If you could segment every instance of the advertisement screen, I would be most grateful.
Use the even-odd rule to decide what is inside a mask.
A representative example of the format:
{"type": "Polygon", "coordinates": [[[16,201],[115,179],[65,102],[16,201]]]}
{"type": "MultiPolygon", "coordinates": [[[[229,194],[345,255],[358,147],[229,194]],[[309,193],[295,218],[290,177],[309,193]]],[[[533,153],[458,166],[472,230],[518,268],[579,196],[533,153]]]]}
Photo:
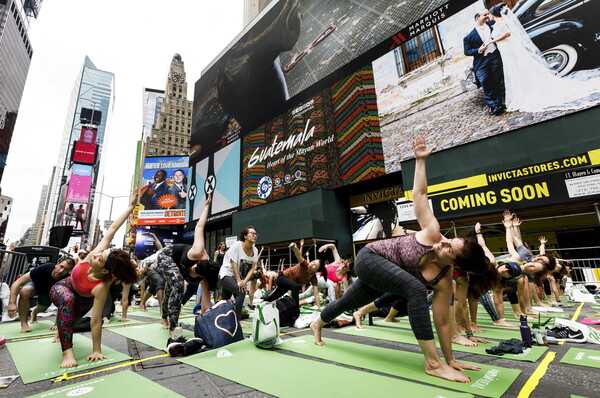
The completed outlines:
{"type": "Polygon", "coordinates": [[[240,133],[246,133],[312,96],[341,78],[350,74],[400,43],[403,36],[398,33],[425,15],[431,15],[427,25],[446,17],[455,9],[459,9],[469,2],[440,0],[417,2],[390,0],[341,2],[337,0],[280,0],[273,3],[265,15],[249,27],[229,49],[205,71],[195,85],[194,110],[194,125],[192,133],[190,159],[194,162],[233,142],[240,133]]]}
{"type": "Polygon", "coordinates": [[[207,195],[212,193],[213,197],[208,221],[213,221],[231,215],[239,209],[240,193],[240,140],[237,140],[197,163],[190,173],[191,177],[189,198],[190,220],[194,220],[199,218],[204,209],[207,195]]]}
{"type": "Polygon", "coordinates": [[[340,81],[303,103],[243,137],[242,172],[242,208],[248,208],[319,188],[335,188],[345,184],[379,176],[384,174],[382,151],[374,92],[372,68],[363,69],[340,81]]]}
{"type": "Polygon", "coordinates": [[[156,228],[152,228],[148,229],[138,228],[136,232],[135,249],[135,255],[146,257],[156,252],[158,249],[155,245],[153,236],[149,234],[153,232],[164,247],[170,246],[176,243],[179,243],[181,239],[177,231],[164,230],[156,228]]]}
{"type": "Polygon", "coordinates": [[[430,27],[424,26],[413,30],[399,47],[373,62],[386,169],[387,173],[400,170],[400,163],[412,157],[412,143],[415,135],[426,135],[428,144],[440,150],[453,147],[562,116],[598,105],[600,101],[600,43],[595,32],[600,31],[600,23],[594,16],[600,13],[600,1],[562,0],[558,1],[523,0],[506,3],[518,5],[493,10],[500,16],[489,14],[483,9],[481,1],[473,1],[467,7],[430,27]],[[493,46],[481,47],[492,40],[498,40],[493,46]]]}
{"type": "MultiPolygon", "coordinates": [[[[522,167],[474,176],[429,187],[428,194],[432,203],[432,208],[437,218],[442,219],[454,218],[487,212],[500,212],[507,208],[518,210],[523,208],[544,207],[589,199],[600,196],[600,148],[587,152],[536,164],[526,165],[522,167]]],[[[411,199],[411,191],[408,191],[406,197],[411,199]]]]}
{"type": "Polygon", "coordinates": [[[74,174],[82,176],[91,176],[92,174],[93,166],[74,163],[73,166],[71,175],[72,174],[74,174]]]}
{"type": "Polygon", "coordinates": [[[88,202],[93,176],[87,176],[72,174],[68,184],[66,199],[67,201],[88,202]]]}
{"type": "Polygon", "coordinates": [[[74,233],[81,233],[85,230],[87,230],[88,208],[88,203],[82,203],[67,201],[63,210],[63,214],[62,225],[70,225],[74,227],[74,233]]]}
{"type": "Polygon", "coordinates": [[[142,187],[140,191],[140,203],[142,207],[138,213],[138,225],[154,225],[161,224],[165,225],[185,223],[186,205],[188,194],[188,156],[180,156],[176,157],[145,157],[142,178],[142,187]]]}
{"type": "Polygon", "coordinates": [[[72,160],[77,163],[94,164],[96,159],[97,149],[97,145],[89,143],[79,141],[75,141],[73,149],[73,156],[72,160]]]}
{"type": "Polygon", "coordinates": [[[86,143],[95,144],[96,142],[97,133],[97,129],[87,127],[83,127],[80,133],[80,137],[79,141],[82,142],[86,143]]]}

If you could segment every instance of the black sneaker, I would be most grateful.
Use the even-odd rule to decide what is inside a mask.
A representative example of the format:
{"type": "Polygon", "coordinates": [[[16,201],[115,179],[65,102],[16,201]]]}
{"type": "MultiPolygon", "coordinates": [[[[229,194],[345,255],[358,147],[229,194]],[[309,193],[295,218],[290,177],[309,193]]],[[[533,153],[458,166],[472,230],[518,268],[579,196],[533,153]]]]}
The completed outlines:
{"type": "Polygon", "coordinates": [[[169,337],[167,342],[167,346],[173,343],[182,343],[182,344],[186,342],[187,340],[182,336],[178,337],[180,338],[174,339],[170,337],[169,337]]]}
{"type": "Polygon", "coordinates": [[[204,351],[204,347],[205,347],[204,341],[200,338],[190,338],[184,345],[184,356],[195,354],[195,353],[204,351]]]}
{"type": "Polygon", "coordinates": [[[168,354],[173,357],[178,356],[185,356],[186,349],[185,347],[185,343],[173,342],[168,345],[166,350],[168,354]]]}
{"type": "Polygon", "coordinates": [[[547,337],[548,341],[560,341],[569,342],[582,343],[586,341],[582,331],[575,331],[568,327],[555,327],[555,328],[547,330],[547,337]]]}

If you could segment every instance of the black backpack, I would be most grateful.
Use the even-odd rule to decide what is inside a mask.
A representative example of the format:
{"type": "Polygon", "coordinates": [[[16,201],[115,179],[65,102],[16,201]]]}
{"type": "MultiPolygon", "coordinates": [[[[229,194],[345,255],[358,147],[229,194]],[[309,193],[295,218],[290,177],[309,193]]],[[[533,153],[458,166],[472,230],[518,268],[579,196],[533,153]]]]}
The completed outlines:
{"type": "Polygon", "coordinates": [[[275,304],[279,312],[280,323],[279,323],[281,327],[289,326],[293,326],[294,322],[297,320],[300,315],[300,311],[298,303],[290,296],[285,296],[275,301],[275,304]]]}

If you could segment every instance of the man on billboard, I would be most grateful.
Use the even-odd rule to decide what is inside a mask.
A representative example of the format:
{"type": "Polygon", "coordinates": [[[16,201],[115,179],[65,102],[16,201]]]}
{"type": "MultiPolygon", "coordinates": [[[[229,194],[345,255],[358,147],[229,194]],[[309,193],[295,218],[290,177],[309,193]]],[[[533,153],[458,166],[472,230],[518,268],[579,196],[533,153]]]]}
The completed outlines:
{"type": "Polygon", "coordinates": [[[157,170],[153,178],[154,182],[148,185],[145,190],[142,194],[140,199],[140,203],[145,206],[144,210],[153,210],[166,208],[160,205],[160,197],[168,193],[169,187],[165,181],[167,177],[167,171],[160,169],[162,170],[157,170]]]}
{"type": "Polygon", "coordinates": [[[183,170],[177,169],[173,174],[173,183],[168,189],[168,193],[172,195],[176,198],[176,204],[171,208],[176,209],[185,209],[187,193],[187,187],[186,189],[187,182],[187,178],[183,170]]]}
{"type": "Polygon", "coordinates": [[[464,54],[473,57],[473,71],[477,80],[483,89],[484,98],[486,103],[489,108],[489,115],[499,115],[503,113],[506,108],[503,102],[504,89],[503,88],[503,72],[502,59],[496,45],[490,42],[495,21],[490,21],[490,15],[488,10],[483,10],[475,14],[474,18],[476,22],[476,26],[463,40],[464,50],[464,54]]]}

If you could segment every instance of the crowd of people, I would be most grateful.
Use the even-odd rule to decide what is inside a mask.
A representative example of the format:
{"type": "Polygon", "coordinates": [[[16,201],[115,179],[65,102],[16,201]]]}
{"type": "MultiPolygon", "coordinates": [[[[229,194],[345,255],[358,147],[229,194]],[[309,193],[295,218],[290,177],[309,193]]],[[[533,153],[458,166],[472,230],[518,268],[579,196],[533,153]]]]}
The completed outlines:
{"type": "Polygon", "coordinates": [[[259,301],[274,302],[288,293],[299,307],[313,296],[315,306],[323,310],[310,326],[316,345],[325,345],[321,337],[322,328],[344,312],[353,311],[356,326],[363,329],[362,318],[372,311],[382,311],[386,321],[397,321],[396,317],[406,315],[425,358],[425,373],[458,382],[470,381],[461,371],[466,369],[477,370],[476,366],[457,361],[452,355],[452,344],[475,345],[489,341],[473,335],[482,331],[477,324],[477,309],[480,302],[496,326],[518,326],[506,318],[504,311],[504,295],[508,298],[516,317],[536,315],[547,295],[556,302],[560,300],[561,283],[569,274],[569,263],[545,251],[546,237],[539,237],[538,255],[527,248],[521,237],[521,220],[507,209],[501,216],[508,254],[497,257],[488,249],[480,223],[475,225],[471,238],[445,238],[440,231],[440,225],[428,204],[426,160],[432,151],[422,137],[417,137],[413,145],[416,162],[412,195],[415,214],[421,230],[413,234],[372,242],[358,252],[355,259],[341,257],[335,245],[330,243],[320,246],[313,260],[304,249],[304,240],[289,243],[297,263],[286,266],[280,261],[275,271],[261,258],[264,247],[257,248],[258,234],[254,227],[248,226],[241,231],[236,242],[229,249],[222,241],[212,256],[207,252],[204,231],[212,199],[210,195],[195,227],[193,243],[163,246],[155,234],[149,233],[159,251],[137,264],[126,251],[108,248],[114,234],[132,212],[138,198],[134,197],[129,206],[113,223],[100,243],[89,253],[83,252],[75,259],[62,259],[56,264],[42,264],[20,278],[11,286],[9,317],[19,315],[22,333],[30,331],[28,320],[36,322],[38,314],[52,303],[57,306],[56,339],[63,351],[62,368],[78,366],[73,350],[73,327],[78,320],[91,310],[92,354],[86,358],[91,362],[105,358],[101,352],[102,323],[110,321],[116,298],[121,298],[122,311],[120,321],[126,321],[135,286],[139,285],[142,311],[147,310],[146,301],[157,295],[164,328],[169,330],[169,343],[177,339],[175,333],[183,305],[195,294],[200,314],[210,309],[212,298],[233,299],[236,316],[240,320],[247,292],[250,296],[249,308],[259,301]],[[430,304],[444,360],[436,348],[429,310],[430,304]],[[37,306],[30,312],[29,301],[34,295],[38,296],[37,306]],[[259,288],[262,293],[260,297],[254,297],[259,288]]]}

